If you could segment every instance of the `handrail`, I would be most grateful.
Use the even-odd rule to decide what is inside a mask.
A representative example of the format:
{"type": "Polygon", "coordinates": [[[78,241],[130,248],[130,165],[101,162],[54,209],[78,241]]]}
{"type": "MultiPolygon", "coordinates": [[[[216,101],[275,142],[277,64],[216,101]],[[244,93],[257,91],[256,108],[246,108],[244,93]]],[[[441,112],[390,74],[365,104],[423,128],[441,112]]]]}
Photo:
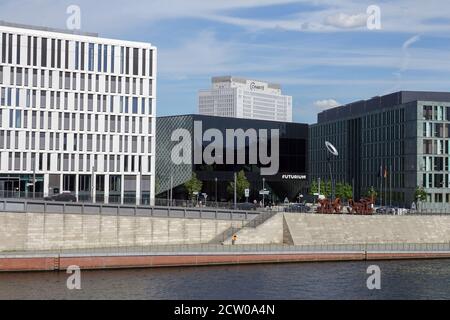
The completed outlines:
{"type": "Polygon", "coordinates": [[[118,246],[102,247],[98,248],[94,247],[88,248],[83,247],[67,249],[58,248],[53,250],[31,251],[0,252],[0,257],[11,255],[30,255],[51,254],[84,255],[115,255],[164,254],[176,255],[197,254],[219,254],[227,253],[231,254],[242,253],[314,253],[359,253],[363,254],[372,253],[397,253],[401,254],[416,253],[441,253],[450,256],[450,243],[368,243],[346,244],[321,244],[299,245],[265,244],[240,245],[238,241],[236,245],[208,244],[194,244],[190,245],[182,244],[166,245],[128,246],[116,247],[118,246]]]}
{"type": "Polygon", "coordinates": [[[171,207],[118,204],[73,203],[36,200],[8,199],[0,199],[0,212],[37,213],[62,214],[103,215],[134,216],[139,216],[177,218],[198,219],[223,220],[232,220],[249,221],[259,215],[259,212],[255,211],[230,210],[213,208],[208,207],[202,208],[171,207]]]}

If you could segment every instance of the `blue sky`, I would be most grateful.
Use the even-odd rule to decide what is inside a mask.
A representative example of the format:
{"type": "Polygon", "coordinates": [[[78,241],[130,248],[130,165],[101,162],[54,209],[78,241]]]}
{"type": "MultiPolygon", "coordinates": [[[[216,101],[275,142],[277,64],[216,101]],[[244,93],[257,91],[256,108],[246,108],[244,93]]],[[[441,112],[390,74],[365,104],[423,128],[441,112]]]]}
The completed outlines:
{"type": "Polygon", "coordinates": [[[158,115],[195,113],[197,109],[197,93],[199,89],[209,88],[211,76],[228,75],[247,77],[281,83],[284,93],[294,96],[294,121],[315,123],[317,113],[326,108],[399,90],[423,90],[450,91],[450,2],[446,0],[406,0],[388,1],[344,0],[173,0],[120,1],[0,0],[0,20],[64,28],[68,17],[65,9],[72,4],[80,6],[82,17],[82,30],[96,32],[105,37],[151,42],[158,47],[158,115]],[[366,11],[369,5],[377,5],[381,11],[381,30],[369,30],[366,25],[367,19],[366,11]]]}

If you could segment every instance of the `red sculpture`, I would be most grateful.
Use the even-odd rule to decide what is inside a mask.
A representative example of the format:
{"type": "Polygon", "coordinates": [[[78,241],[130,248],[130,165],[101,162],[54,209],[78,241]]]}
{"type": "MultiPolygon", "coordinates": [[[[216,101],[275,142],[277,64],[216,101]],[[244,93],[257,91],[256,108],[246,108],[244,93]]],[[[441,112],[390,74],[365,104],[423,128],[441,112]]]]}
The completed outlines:
{"type": "Polygon", "coordinates": [[[349,206],[350,206],[347,210],[349,214],[364,215],[372,215],[373,213],[373,209],[374,199],[372,198],[364,198],[359,201],[361,202],[355,202],[352,200],[349,201],[349,206]]]}
{"type": "Polygon", "coordinates": [[[318,208],[316,212],[322,214],[342,214],[342,209],[341,202],[340,198],[338,198],[333,202],[332,203],[329,199],[325,199],[319,200],[320,207],[318,208]]]}

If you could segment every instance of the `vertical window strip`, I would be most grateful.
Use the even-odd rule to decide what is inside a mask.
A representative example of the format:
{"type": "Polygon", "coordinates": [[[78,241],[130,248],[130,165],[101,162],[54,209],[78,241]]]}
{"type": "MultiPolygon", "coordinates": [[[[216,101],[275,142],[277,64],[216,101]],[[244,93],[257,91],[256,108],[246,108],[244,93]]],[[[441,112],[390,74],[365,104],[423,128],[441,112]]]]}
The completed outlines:
{"type": "Polygon", "coordinates": [[[104,45],[104,50],[103,54],[104,52],[103,63],[103,72],[107,73],[108,57],[108,45],[104,45]]]}
{"type": "Polygon", "coordinates": [[[102,45],[100,44],[98,44],[98,72],[102,72],[102,45]]]}

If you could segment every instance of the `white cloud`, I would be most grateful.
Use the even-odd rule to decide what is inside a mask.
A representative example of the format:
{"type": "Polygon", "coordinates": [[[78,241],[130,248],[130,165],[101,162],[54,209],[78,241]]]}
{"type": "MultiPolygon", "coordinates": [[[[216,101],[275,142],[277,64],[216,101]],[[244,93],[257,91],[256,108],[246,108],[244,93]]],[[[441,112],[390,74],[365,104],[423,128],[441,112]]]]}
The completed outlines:
{"type": "Polygon", "coordinates": [[[335,100],[333,99],[328,99],[324,100],[319,100],[314,102],[314,106],[317,108],[324,110],[340,106],[341,104],[335,100]]]}
{"type": "Polygon", "coordinates": [[[340,28],[349,29],[362,27],[367,25],[367,14],[363,13],[360,14],[350,15],[343,13],[340,13],[326,17],[325,22],[326,25],[335,26],[333,27],[340,28]]]}
{"type": "MultiPolygon", "coordinates": [[[[372,0],[235,0],[216,0],[212,1],[198,0],[136,0],[125,2],[121,0],[97,1],[78,0],[77,4],[82,8],[82,25],[84,30],[104,33],[132,30],[138,27],[163,20],[189,18],[206,19],[238,26],[248,30],[277,29],[305,32],[336,32],[355,31],[355,28],[363,26],[366,22],[364,13],[369,5],[373,4],[372,0]],[[294,3],[310,5],[313,1],[315,6],[311,9],[305,10],[300,10],[282,18],[255,17],[249,18],[239,18],[229,12],[245,8],[253,8],[294,3]],[[352,12],[360,12],[360,14],[348,14],[352,12]]],[[[450,8],[448,0],[397,0],[380,4],[382,15],[383,32],[402,32],[406,33],[437,32],[443,33],[450,31],[450,24],[444,23],[432,23],[438,19],[446,18],[446,13],[450,8]]],[[[51,0],[0,0],[0,19],[23,23],[64,27],[67,16],[65,10],[68,5],[73,4],[72,0],[55,1],[51,0]]],[[[364,28],[363,32],[370,32],[364,28]]]]}
{"type": "Polygon", "coordinates": [[[211,75],[218,75],[228,73],[235,61],[239,61],[239,56],[232,43],[222,42],[216,39],[214,32],[208,31],[204,31],[191,38],[187,39],[178,46],[171,48],[160,48],[158,53],[159,57],[159,71],[163,77],[178,80],[185,79],[191,77],[211,75]]]}

